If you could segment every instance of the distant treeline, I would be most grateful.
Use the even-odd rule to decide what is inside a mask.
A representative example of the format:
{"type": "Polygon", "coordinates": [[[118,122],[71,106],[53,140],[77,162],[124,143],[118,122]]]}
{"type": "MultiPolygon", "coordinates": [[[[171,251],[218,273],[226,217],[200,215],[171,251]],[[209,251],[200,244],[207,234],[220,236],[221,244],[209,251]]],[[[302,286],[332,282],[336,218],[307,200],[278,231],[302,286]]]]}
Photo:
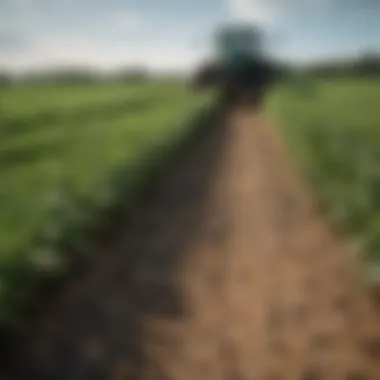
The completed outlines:
{"type": "Polygon", "coordinates": [[[321,77],[363,77],[367,76],[380,75],[380,54],[366,54],[356,59],[339,61],[322,63],[316,65],[312,65],[305,70],[309,73],[314,76],[321,77]]]}
{"type": "Polygon", "coordinates": [[[102,72],[86,68],[82,69],[73,68],[65,69],[59,69],[40,71],[29,72],[17,75],[13,75],[6,71],[0,71],[0,86],[10,85],[14,83],[30,83],[53,84],[73,84],[103,82],[135,82],[147,80],[151,77],[151,73],[146,69],[138,67],[139,68],[131,68],[123,69],[111,72],[102,72]]]}
{"type": "Polygon", "coordinates": [[[365,54],[358,58],[354,58],[341,60],[333,60],[321,62],[300,66],[290,64],[281,62],[275,62],[274,67],[278,79],[293,79],[294,77],[311,78],[337,78],[341,77],[352,78],[358,77],[360,78],[378,76],[380,77],[380,54],[365,54]]]}
{"type": "MultiPolygon", "coordinates": [[[[85,68],[58,69],[35,72],[29,72],[22,75],[15,76],[6,71],[0,70],[0,86],[6,86],[16,82],[27,83],[66,84],[70,84],[102,82],[137,82],[149,80],[153,76],[151,72],[143,67],[130,67],[107,73],[85,68]]],[[[367,53],[358,58],[315,63],[301,69],[286,65],[276,62],[274,67],[276,72],[281,76],[291,76],[295,73],[300,73],[315,77],[363,77],[376,75],[380,75],[380,54],[367,53]]],[[[178,75],[166,75],[167,79],[178,78],[178,75]]]]}

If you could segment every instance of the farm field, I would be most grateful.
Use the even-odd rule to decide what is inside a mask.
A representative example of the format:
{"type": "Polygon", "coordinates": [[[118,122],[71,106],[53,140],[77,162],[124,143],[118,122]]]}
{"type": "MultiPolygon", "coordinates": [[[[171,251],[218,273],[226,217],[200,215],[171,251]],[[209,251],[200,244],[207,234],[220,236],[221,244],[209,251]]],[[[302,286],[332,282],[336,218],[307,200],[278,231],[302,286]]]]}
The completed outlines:
{"type": "Polygon", "coordinates": [[[310,206],[308,194],[282,142],[264,115],[251,108],[239,105],[227,112],[217,112],[203,122],[186,149],[179,149],[177,155],[156,188],[127,223],[113,223],[123,227],[96,250],[90,267],[79,275],[69,278],[52,303],[38,312],[31,326],[13,343],[0,360],[0,369],[7,379],[49,378],[60,379],[192,379],[261,378],[307,379],[329,377],[333,379],[380,379],[379,346],[380,341],[379,300],[377,292],[368,294],[357,284],[356,269],[350,265],[343,241],[338,240],[323,216],[310,206]]]}
{"type": "Polygon", "coordinates": [[[83,239],[83,231],[93,228],[107,216],[106,212],[113,208],[124,207],[128,210],[138,199],[140,188],[151,171],[160,165],[160,160],[167,150],[191,133],[191,120],[212,98],[208,94],[199,96],[190,93],[183,83],[152,83],[142,84],[105,84],[49,86],[35,85],[14,86],[0,90],[0,210],[0,325],[15,323],[20,309],[28,298],[36,283],[41,277],[63,273],[72,258],[67,255],[70,251],[83,248],[86,243],[83,239]]]}
{"type": "MultiPolygon", "coordinates": [[[[211,105],[213,97],[209,93],[200,96],[192,93],[181,83],[152,83],[141,84],[104,84],[45,86],[40,85],[12,87],[0,90],[0,168],[1,172],[0,195],[0,325],[7,326],[17,322],[22,309],[40,278],[63,274],[79,252],[85,251],[88,243],[84,232],[102,225],[110,216],[109,211],[120,208],[130,210],[137,203],[144,182],[155,169],[164,163],[165,154],[192,132],[192,118],[211,105]]],[[[377,102],[380,96],[380,80],[322,80],[299,85],[295,83],[281,85],[268,95],[267,114],[279,128],[293,155],[294,160],[335,225],[366,254],[365,259],[373,263],[380,263],[380,174],[378,167],[380,156],[379,112],[377,102]]]]}
{"type": "Polygon", "coordinates": [[[294,84],[284,84],[269,96],[267,105],[269,114],[282,133],[287,142],[296,164],[302,171],[310,186],[319,198],[321,205],[327,212],[338,231],[348,237],[354,248],[364,254],[365,261],[369,260],[373,269],[380,263],[380,112],[379,104],[380,94],[380,78],[350,79],[316,80],[298,85],[294,84]]]}

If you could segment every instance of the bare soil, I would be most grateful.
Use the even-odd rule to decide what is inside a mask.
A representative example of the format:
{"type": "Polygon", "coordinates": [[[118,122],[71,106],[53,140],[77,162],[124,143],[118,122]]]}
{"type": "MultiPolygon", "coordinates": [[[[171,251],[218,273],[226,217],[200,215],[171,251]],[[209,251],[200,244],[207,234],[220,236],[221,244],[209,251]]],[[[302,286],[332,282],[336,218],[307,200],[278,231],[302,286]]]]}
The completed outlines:
{"type": "Polygon", "coordinates": [[[341,241],[333,235],[324,219],[315,208],[313,199],[303,186],[273,128],[256,112],[237,106],[225,121],[209,126],[200,140],[162,180],[154,195],[117,239],[98,248],[102,253],[84,275],[68,284],[48,309],[34,321],[31,332],[16,344],[9,356],[7,379],[76,380],[323,380],[380,380],[380,300],[372,298],[357,283],[354,263],[349,261],[341,241]]]}

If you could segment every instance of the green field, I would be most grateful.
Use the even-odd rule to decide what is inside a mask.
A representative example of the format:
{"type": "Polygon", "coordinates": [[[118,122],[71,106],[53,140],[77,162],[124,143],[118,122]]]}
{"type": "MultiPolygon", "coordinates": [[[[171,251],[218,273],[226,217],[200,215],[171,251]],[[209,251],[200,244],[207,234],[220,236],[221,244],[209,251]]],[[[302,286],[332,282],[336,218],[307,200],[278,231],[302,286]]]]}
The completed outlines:
{"type": "Polygon", "coordinates": [[[301,169],[310,186],[319,199],[321,206],[328,213],[334,226],[349,239],[371,263],[380,263],[380,91],[380,78],[371,79],[341,80],[318,80],[300,83],[284,84],[278,87],[268,98],[268,111],[286,140],[294,157],[295,162],[301,169]]]}
{"type": "Polygon", "coordinates": [[[112,84],[44,86],[38,85],[14,86],[0,90],[0,210],[0,324],[15,322],[38,280],[47,275],[64,273],[72,258],[68,253],[85,247],[84,233],[103,221],[107,212],[113,208],[123,207],[127,210],[134,205],[145,180],[158,165],[170,146],[174,145],[191,133],[191,119],[212,100],[209,94],[197,96],[189,92],[184,83],[149,83],[124,85],[112,84]]]}
{"type": "MultiPolygon", "coordinates": [[[[88,247],[88,232],[103,226],[113,209],[132,210],[138,199],[146,181],[158,167],[164,166],[171,147],[177,146],[191,135],[194,125],[193,118],[213,103],[212,94],[196,95],[190,92],[183,83],[152,82],[144,84],[41,85],[21,85],[0,89],[0,208],[0,326],[16,322],[39,280],[47,276],[64,274],[73,260],[88,247]]],[[[338,80],[282,83],[268,96],[267,111],[279,127],[297,164],[335,227],[346,235],[348,242],[357,242],[369,261],[380,263],[380,106],[380,79],[364,80],[338,80]]]]}

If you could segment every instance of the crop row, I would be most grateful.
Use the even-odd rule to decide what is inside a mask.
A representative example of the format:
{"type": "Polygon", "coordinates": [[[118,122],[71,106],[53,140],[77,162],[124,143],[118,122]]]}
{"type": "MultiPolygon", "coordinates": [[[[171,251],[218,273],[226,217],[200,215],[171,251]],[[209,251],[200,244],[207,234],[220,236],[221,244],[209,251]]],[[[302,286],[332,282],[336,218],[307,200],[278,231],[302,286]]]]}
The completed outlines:
{"type": "Polygon", "coordinates": [[[380,80],[332,80],[328,82],[303,83],[302,87],[288,84],[278,88],[268,101],[268,109],[287,141],[296,163],[300,168],[323,208],[336,228],[347,237],[349,242],[354,244],[356,250],[363,254],[364,262],[369,261],[373,267],[380,261],[380,113],[377,101],[380,97],[380,80]]]}
{"type": "MultiPolygon", "coordinates": [[[[143,109],[132,113],[126,108],[124,112],[108,113],[107,117],[81,118],[71,117],[55,118],[53,122],[31,127],[9,137],[8,131],[3,131],[4,142],[0,148],[0,169],[2,173],[2,181],[0,185],[0,304],[0,325],[7,326],[18,322],[41,278],[64,275],[88,248],[91,240],[91,231],[102,228],[115,212],[130,212],[140,198],[142,190],[153,174],[165,166],[176,146],[190,137],[198,124],[193,119],[208,112],[212,96],[198,97],[182,92],[167,86],[165,96],[156,95],[156,101],[146,103],[143,109]]],[[[76,113],[80,115],[80,108],[74,107],[76,113]]],[[[148,93],[145,97],[149,100],[152,95],[148,93]]],[[[38,110],[41,115],[45,110],[38,110]]],[[[35,125],[33,117],[30,122],[35,125]]],[[[114,104],[119,104],[117,98],[114,104]]]]}

